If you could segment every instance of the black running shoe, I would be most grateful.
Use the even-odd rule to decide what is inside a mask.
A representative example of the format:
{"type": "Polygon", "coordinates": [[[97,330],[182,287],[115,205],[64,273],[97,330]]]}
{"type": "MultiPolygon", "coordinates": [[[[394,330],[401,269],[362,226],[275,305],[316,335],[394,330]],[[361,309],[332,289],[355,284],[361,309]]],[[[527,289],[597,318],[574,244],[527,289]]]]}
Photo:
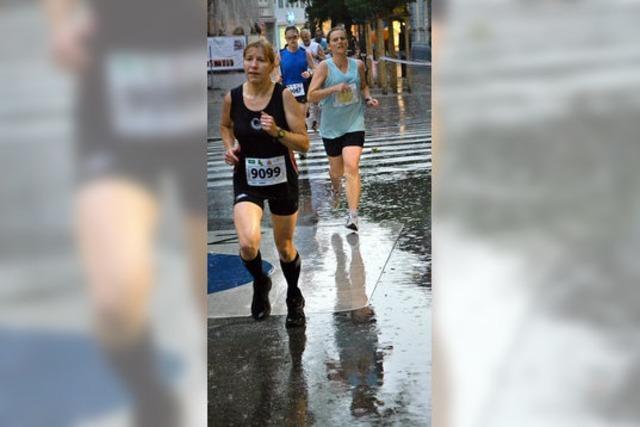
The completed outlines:
{"type": "Polygon", "coordinates": [[[268,317],[271,311],[270,301],[268,295],[272,285],[271,279],[266,275],[262,280],[253,282],[253,296],[251,310],[252,317],[256,320],[263,320],[268,317]]]}
{"type": "Polygon", "coordinates": [[[287,315],[285,325],[287,328],[292,327],[299,327],[304,326],[306,322],[306,318],[303,309],[305,305],[305,300],[298,288],[297,295],[286,299],[287,309],[287,315]]]}

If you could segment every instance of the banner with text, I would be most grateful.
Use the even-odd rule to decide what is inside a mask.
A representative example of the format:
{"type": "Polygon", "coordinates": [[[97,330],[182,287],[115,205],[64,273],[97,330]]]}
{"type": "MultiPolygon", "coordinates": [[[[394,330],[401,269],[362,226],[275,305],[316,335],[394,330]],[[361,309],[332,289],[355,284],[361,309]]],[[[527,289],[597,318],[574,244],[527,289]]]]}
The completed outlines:
{"type": "Polygon", "coordinates": [[[208,37],[208,68],[210,71],[233,70],[243,70],[243,52],[246,45],[246,38],[243,36],[231,36],[223,37],[208,37]]]}

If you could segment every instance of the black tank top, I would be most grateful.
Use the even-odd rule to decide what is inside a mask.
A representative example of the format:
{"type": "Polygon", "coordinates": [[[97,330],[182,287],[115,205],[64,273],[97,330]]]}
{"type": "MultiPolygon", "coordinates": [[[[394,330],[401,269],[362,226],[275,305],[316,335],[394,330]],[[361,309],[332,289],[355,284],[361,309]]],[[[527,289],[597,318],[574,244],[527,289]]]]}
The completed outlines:
{"type": "MultiPolygon", "coordinates": [[[[237,191],[260,197],[278,199],[298,199],[298,173],[293,151],[268,134],[261,128],[260,121],[261,113],[250,110],[246,107],[243,98],[243,85],[231,90],[231,118],[233,122],[234,134],[240,145],[240,160],[234,171],[234,185],[237,191]]],[[[282,129],[289,130],[285,114],[282,95],[284,87],[276,82],[270,101],[264,109],[265,113],[273,116],[276,123],[282,129]]]]}
{"type": "Polygon", "coordinates": [[[157,82],[157,74],[169,75],[172,70],[157,72],[167,68],[167,64],[174,64],[176,70],[190,70],[195,62],[194,54],[200,54],[206,46],[201,30],[206,21],[203,14],[207,10],[196,1],[156,0],[89,0],[88,4],[95,18],[95,32],[87,42],[91,58],[90,66],[80,77],[77,104],[75,109],[80,155],[113,150],[126,152],[139,151],[146,163],[152,163],[145,152],[158,145],[181,148],[185,145],[192,147],[203,146],[203,137],[206,131],[206,122],[174,127],[174,131],[163,131],[161,126],[154,125],[171,123],[167,116],[172,120],[182,120],[181,112],[204,107],[202,94],[206,92],[206,78],[186,72],[183,77],[157,82]],[[132,66],[130,61],[148,68],[146,72],[152,85],[141,82],[122,82],[121,77],[135,77],[135,73],[127,71],[117,73],[120,78],[113,78],[114,67],[119,70],[132,66]],[[141,119],[137,123],[152,123],[136,134],[126,127],[118,126],[122,119],[136,115],[141,119]],[[114,57],[127,55],[127,60],[119,62],[118,68],[114,66],[114,57]],[[119,91],[114,89],[114,82],[121,82],[119,91]]]}

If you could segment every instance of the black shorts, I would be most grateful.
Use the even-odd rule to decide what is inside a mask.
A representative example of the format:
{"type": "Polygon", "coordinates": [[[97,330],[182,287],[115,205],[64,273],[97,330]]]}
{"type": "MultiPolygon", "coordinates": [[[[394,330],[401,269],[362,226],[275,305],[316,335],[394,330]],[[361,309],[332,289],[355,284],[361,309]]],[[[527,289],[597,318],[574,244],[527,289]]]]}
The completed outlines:
{"type": "MultiPolygon", "coordinates": [[[[207,155],[202,146],[198,146],[188,141],[184,144],[170,144],[163,146],[137,147],[107,146],[100,146],[83,141],[79,141],[80,146],[76,146],[75,165],[75,184],[80,187],[100,180],[114,178],[122,178],[142,186],[155,197],[159,197],[163,191],[163,184],[168,178],[176,187],[181,204],[189,214],[202,215],[206,212],[207,200],[206,192],[200,184],[206,181],[206,167],[199,167],[202,162],[202,156],[207,155]]],[[[201,138],[192,140],[198,142],[201,138]]]]}
{"type": "MultiPolygon", "coordinates": [[[[270,210],[272,214],[283,216],[290,216],[298,211],[298,198],[286,199],[271,199],[267,198],[270,210]]],[[[238,194],[234,194],[234,205],[241,202],[250,202],[257,205],[264,210],[264,202],[265,198],[255,196],[244,193],[240,193],[238,194]]]]}
{"type": "Polygon", "coordinates": [[[358,131],[356,132],[347,133],[337,138],[331,139],[326,138],[322,138],[324,146],[326,152],[329,157],[336,157],[342,155],[342,149],[347,146],[356,146],[363,147],[365,139],[365,131],[358,131]]]}

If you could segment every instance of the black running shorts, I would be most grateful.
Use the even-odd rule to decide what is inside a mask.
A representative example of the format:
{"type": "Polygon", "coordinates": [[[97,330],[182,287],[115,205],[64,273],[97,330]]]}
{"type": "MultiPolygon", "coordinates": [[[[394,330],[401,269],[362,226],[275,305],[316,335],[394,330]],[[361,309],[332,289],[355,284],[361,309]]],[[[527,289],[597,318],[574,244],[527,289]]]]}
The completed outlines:
{"type": "Polygon", "coordinates": [[[324,147],[326,152],[329,157],[336,157],[342,155],[342,149],[347,146],[357,146],[364,147],[365,133],[364,131],[358,131],[356,132],[347,133],[337,138],[333,139],[323,138],[324,147]]]}
{"type": "MultiPolygon", "coordinates": [[[[267,199],[271,213],[275,215],[286,216],[292,215],[298,211],[298,199],[274,199],[267,199]]],[[[244,193],[240,193],[234,195],[234,205],[241,202],[250,202],[256,204],[264,211],[264,198],[258,197],[244,193]]]]}

